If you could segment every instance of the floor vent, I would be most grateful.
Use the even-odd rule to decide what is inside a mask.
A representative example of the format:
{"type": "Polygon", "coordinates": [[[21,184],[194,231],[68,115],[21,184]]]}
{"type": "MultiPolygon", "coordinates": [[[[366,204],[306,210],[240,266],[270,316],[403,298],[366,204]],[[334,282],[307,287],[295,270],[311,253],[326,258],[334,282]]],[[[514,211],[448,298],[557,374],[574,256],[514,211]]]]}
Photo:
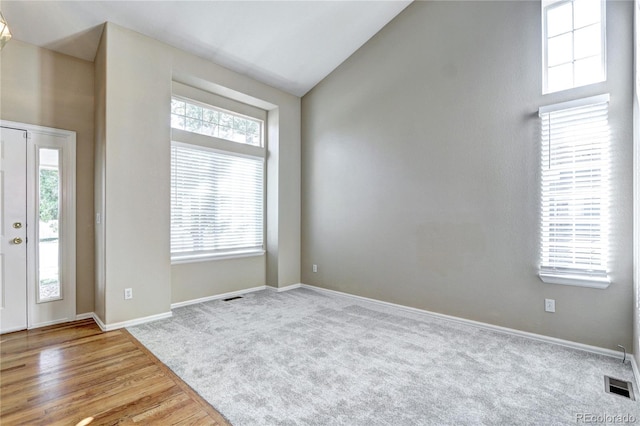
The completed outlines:
{"type": "Polygon", "coordinates": [[[632,383],[630,382],[617,379],[607,376],[605,376],[605,392],[615,394],[632,400],[636,400],[634,396],[633,391],[632,383]]]}
{"type": "Polygon", "coordinates": [[[223,299],[223,301],[228,302],[228,301],[232,301],[237,299],[241,299],[243,297],[241,296],[235,296],[237,297],[226,298],[228,299],[223,299]]]}

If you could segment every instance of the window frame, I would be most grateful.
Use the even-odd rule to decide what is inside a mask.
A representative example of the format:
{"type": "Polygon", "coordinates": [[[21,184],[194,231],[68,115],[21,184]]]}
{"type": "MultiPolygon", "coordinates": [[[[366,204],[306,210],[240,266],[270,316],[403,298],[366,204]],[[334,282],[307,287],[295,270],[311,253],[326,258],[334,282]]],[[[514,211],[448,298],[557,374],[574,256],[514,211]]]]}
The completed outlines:
{"type": "MultiPolygon", "coordinates": [[[[560,92],[603,82],[607,80],[606,39],[606,0],[600,0],[600,27],[601,59],[600,64],[602,73],[600,79],[587,83],[576,85],[575,80],[575,65],[576,59],[572,51],[572,61],[573,84],[571,86],[551,91],[548,84],[548,73],[549,69],[548,62],[548,34],[547,11],[551,8],[555,8],[570,3],[574,4],[577,0],[542,0],[541,4],[542,36],[542,79],[543,83],[542,92],[543,95],[560,92]]],[[[575,33],[576,29],[580,29],[585,27],[576,28],[574,24],[574,14],[572,14],[571,34],[575,33]]],[[[574,46],[572,35],[572,50],[574,46]]]]}
{"type": "MultiPolygon", "coordinates": [[[[543,145],[546,141],[551,146],[552,140],[546,138],[541,130],[540,140],[540,168],[541,172],[540,181],[540,211],[539,215],[540,231],[539,263],[538,272],[540,279],[546,283],[578,286],[602,289],[607,288],[611,283],[608,257],[610,248],[608,243],[609,229],[609,216],[611,192],[611,173],[609,157],[611,153],[611,135],[609,127],[606,123],[604,130],[608,132],[606,146],[602,147],[603,151],[601,161],[604,167],[598,171],[602,178],[599,182],[604,188],[604,194],[598,198],[599,215],[598,224],[600,244],[603,251],[600,257],[599,269],[579,268],[545,265],[545,249],[550,250],[549,246],[545,247],[545,226],[544,199],[550,195],[545,193],[544,168],[544,150],[543,145]]],[[[589,107],[606,103],[606,114],[608,118],[610,99],[609,94],[604,94],[542,107],[538,110],[541,121],[541,129],[543,131],[542,119],[543,115],[561,111],[569,111],[573,109],[589,107]]],[[[575,171],[585,170],[585,166],[581,165],[571,169],[575,171]]],[[[573,162],[576,156],[571,156],[573,162]]],[[[571,163],[566,160],[564,164],[571,163]]],[[[573,221],[572,225],[578,223],[573,221]]]]}
{"type": "MultiPolygon", "coordinates": [[[[243,248],[224,250],[207,253],[176,253],[170,252],[171,264],[177,264],[257,256],[263,256],[266,252],[266,212],[267,140],[266,132],[267,124],[267,112],[258,108],[178,83],[173,82],[173,88],[172,99],[179,99],[200,106],[224,111],[239,116],[244,116],[261,121],[262,127],[261,131],[262,141],[261,146],[251,145],[171,127],[171,150],[175,146],[185,146],[194,149],[199,149],[231,156],[258,159],[262,160],[262,240],[260,249],[250,248],[243,248]]],[[[171,175],[173,180],[173,169],[171,175]]],[[[173,181],[170,186],[173,188],[173,181]]]]}

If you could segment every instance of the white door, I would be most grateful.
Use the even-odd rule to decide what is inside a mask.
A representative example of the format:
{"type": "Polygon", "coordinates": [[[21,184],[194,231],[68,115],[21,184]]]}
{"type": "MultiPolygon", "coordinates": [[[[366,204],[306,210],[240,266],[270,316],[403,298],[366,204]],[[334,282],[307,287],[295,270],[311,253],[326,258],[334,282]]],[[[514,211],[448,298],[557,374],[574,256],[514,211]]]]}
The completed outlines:
{"type": "Polygon", "coordinates": [[[27,196],[26,131],[0,127],[0,232],[1,236],[0,253],[0,332],[8,332],[27,328],[27,246],[26,242],[27,218],[27,209],[26,204],[27,196]]]}
{"type": "Polygon", "coordinates": [[[76,315],[75,250],[76,229],[75,222],[75,133],[25,124],[2,121],[0,128],[1,150],[0,181],[0,232],[2,239],[0,257],[0,333],[32,328],[74,320],[76,315]]]}

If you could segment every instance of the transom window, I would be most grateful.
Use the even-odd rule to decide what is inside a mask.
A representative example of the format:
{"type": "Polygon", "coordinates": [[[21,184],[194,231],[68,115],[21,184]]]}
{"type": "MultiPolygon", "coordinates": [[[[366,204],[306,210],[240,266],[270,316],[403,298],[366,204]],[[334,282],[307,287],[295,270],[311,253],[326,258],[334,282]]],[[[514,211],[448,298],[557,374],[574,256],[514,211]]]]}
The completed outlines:
{"type": "Polygon", "coordinates": [[[606,76],[605,55],[605,8],[606,2],[602,0],[542,0],[543,36],[543,93],[550,93],[594,83],[604,81],[606,76]]]}
{"type": "Polygon", "coordinates": [[[262,121],[211,106],[204,106],[198,103],[173,96],[171,104],[171,124],[173,128],[215,137],[240,143],[256,146],[262,146],[262,134],[263,130],[262,121]]]}

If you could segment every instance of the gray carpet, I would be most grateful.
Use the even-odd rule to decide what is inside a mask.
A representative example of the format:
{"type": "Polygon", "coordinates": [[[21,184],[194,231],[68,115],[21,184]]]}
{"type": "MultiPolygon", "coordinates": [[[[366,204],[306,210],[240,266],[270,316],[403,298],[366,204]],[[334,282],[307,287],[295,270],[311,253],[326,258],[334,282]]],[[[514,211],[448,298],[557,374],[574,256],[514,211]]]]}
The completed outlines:
{"type": "Polygon", "coordinates": [[[230,302],[214,301],[176,309],[172,318],[129,328],[132,334],[235,425],[534,425],[579,424],[591,414],[614,423],[616,416],[631,415],[640,423],[639,403],[604,392],[604,374],[633,382],[631,367],[611,358],[490,331],[399,309],[304,289],[282,292],[260,291],[230,302]]]}

